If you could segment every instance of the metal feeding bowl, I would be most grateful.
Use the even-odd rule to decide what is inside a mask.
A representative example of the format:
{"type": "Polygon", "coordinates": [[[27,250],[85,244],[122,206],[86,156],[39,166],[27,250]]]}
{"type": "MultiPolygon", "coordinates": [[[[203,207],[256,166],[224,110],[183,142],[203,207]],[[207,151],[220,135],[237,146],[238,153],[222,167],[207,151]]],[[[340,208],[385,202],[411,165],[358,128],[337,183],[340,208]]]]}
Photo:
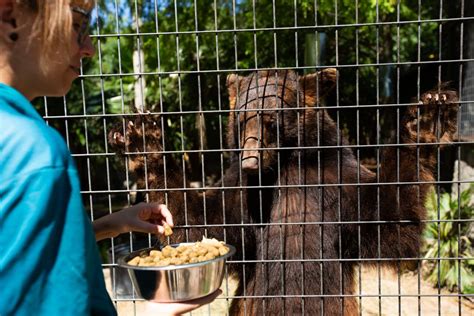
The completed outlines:
{"type": "MultiPolygon", "coordinates": [[[[135,266],[127,264],[128,261],[144,252],[149,253],[150,250],[156,250],[154,247],[138,250],[118,259],[118,266],[127,269],[134,285],[137,291],[144,299],[156,302],[174,302],[185,301],[202,297],[209,295],[219,288],[223,280],[225,263],[227,258],[231,257],[236,251],[235,247],[225,244],[230,251],[224,255],[211,260],[201,262],[178,265],[160,266],[135,266]]],[[[180,245],[191,245],[195,243],[182,243],[170,245],[177,248],[180,245]]]]}

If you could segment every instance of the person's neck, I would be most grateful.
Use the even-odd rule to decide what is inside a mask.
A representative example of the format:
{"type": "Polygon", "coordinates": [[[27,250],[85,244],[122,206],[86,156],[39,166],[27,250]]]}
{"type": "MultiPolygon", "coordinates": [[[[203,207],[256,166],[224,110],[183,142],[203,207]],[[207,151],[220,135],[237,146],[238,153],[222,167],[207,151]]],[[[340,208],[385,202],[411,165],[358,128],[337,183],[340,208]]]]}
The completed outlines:
{"type": "Polygon", "coordinates": [[[15,89],[25,96],[30,101],[36,97],[23,83],[23,82],[15,72],[14,69],[9,61],[8,54],[0,54],[0,83],[7,85],[15,89]]]}

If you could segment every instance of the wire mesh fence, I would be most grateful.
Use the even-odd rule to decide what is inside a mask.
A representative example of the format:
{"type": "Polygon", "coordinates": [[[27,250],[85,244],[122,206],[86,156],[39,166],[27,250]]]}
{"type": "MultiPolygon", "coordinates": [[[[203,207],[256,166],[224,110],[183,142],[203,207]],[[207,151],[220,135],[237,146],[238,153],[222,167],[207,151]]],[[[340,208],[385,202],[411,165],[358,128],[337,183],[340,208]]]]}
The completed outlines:
{"type": "MultiPolygon", "coordinates": [[[[473,257],[474,161],[472,132],[474,5],[469,0],[359,1],[309,0],[282,1],[220,0],[121,1],[99,1],[93,19],[93,37],[97,56],[82,63],[82,75],[70,93],[62,99],[45,98],[37,104],[45,119],[64,135],[80,171],[84,202],[92,220],[143,200],[166,203],[175,217],[175,235],[165,242],[196,241],[206,234],[237,246],[238,254],[228,261],[223,294],[215,304],[194,314],[411,315],[466,315],[473,312],[473,257]]],[[[116,302],[120,314],[144,314],[143,301],[133,289],[126,271],[117,268],[117,259],[128,252],[154,245],[156,237],[132,232],[99,244],[112,299],[116,302]]]]}

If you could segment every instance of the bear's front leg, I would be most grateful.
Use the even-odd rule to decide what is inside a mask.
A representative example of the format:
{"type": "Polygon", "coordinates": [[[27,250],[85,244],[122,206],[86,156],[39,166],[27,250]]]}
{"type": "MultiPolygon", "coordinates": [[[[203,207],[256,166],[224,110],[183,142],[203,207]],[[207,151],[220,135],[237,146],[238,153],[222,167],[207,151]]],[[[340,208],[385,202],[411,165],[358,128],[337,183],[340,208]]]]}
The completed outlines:
{"type": "Polygon", "coordinates": [[[444,143],[452,141],[456,132],[458,107],[458,97],[456,92],[451,90],[433,90],[423,94],[418,104],[409,106],[406,114],[402,121],[402,141],[405,143],[444,143]]]}
{"type": "MultiPolygon", "coordinates": [[[[415,258],[419,256],[419,252],[423,227],[423,221],[426,217],[425,202],[427,193],[435,178],[434,174],[437,162],[437,152],[441,146],[451,141],[455,135],[457,122],[458,98],[455,91],[441,89],[427,92],[423,94],[419,102],[408,107],[405,115],[401,121],[400,140],[399,146],[389,146],[382,149],[382,161],[377,190],[369,186],[361,189],[362,209],[363,218],[367,220],[380,220],[392,222],[383,225],[367,224],[362,225],[362,250],[361,257],[368,258],[415,258]]],[[[387,262],[390,266],[397,261],[387,262]]]]}

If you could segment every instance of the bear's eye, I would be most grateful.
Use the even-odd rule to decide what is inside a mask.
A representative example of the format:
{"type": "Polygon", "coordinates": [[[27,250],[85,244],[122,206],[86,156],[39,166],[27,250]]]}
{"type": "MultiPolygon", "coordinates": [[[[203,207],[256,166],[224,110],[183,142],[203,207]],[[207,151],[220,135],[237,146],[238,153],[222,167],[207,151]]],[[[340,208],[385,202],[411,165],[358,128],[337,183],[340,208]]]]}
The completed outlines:
{"type": "Polygon", "coordinates": [[[271,120],[269,123],[269,127],[274,130],[275,129],[279,128],[278,127],[277,121],[275,120],[271,120]]]}

